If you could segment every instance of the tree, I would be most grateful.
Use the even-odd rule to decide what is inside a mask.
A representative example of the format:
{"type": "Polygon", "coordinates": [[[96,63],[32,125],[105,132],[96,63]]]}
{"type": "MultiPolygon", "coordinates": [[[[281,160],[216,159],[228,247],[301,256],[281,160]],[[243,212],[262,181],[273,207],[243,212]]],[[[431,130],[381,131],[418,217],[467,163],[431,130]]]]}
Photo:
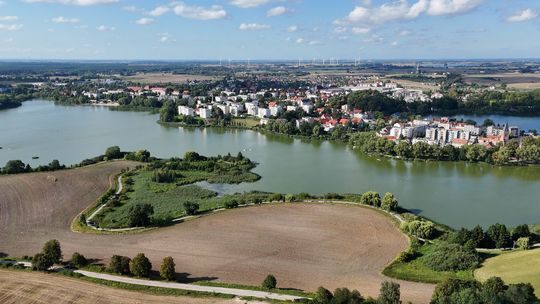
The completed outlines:
{"type": "Polygon", "coordinates": [[[468,250],[463,246],[456,244],[440,243],[442,244],[437,245],[433,251],[425,255],[425,261],[428,267],[436,271],[449,271],[470,270],[476,268],[478,265],[480,260],[478,254],[474,249],[468,250]]]}
{"type": "Polygon", "coordinates": [[[498,223],[493,225],[492,225],[488,228],[487,233],[487,234],[493,243],[496,248],[506,248],[511,246],[511,237],[505,225],[498,223]]]}
{"type": "Polygon", "coordinates": [[[191,216],[197,214],[199,209],[199,204],[193,202],[187,201],[183,203],[183,205],[186,215],[191,216]]]}
{"type": "Polygon", "coordinates": [[[146,256],[142,253],[139,253],[133,258],[129,264],[129,269],[132,274],[138,277],[149,277],[150,275],[151,270],[152,266],[150,262],[146,256]]]}
{"type": "Polygon", "coordinates": [[[485,127],[491,126],[495,125],[494,121],[488,118],[484,120],[483,125],[485,127]]]}
{"type": "Polygon", "coordinates": [[[261,285],[263,287],[261,288],[270,289],[275,289],[277,285],[277,281],[275,277],[273,275],[269,274],[263,281],[261,285]]]}
{"type": "Polygon", "coordinates": [[[525,237],[530,237],[531,235],[528,225],[524,224],[523,225],[519,225],[515,227],[512,231],[511,236],[512,234],[512,239],[515,241],[520,238],[525,237]]]}
{"type": "Polygon", "coordinates": [[[62,259],[62,253],[60,244],[58,240],[53,239],[46,242],[43,247],[42,252],[46,257],[52,261],[52,263],[59,263],[62,259]]]}
{"type": "Polygon", "coordinates": [[[25,164],[20,160],[12,160],[8,161],[3,169],[3,173],[10,174],[14,174],[21,173],[25,172],[25,164]]]}
{"type": "Polygon", "coordinates": [[[110,262],[109,266],[109,270],[115,273],[127,275],[128,274],[130,274],[130,265],[131,259],[128,257],[116,255],[113,255],[110,262]]]}
{"type": "Polygon", "coordinates": [[[509,304],[510,303],[519,304],[538,303],[538,300],[535,295],[533,286],[529,283],[525,284],[524,282],[519,284],[510,284],[505,292],[505,296],[509,304]]]}
{"type": "Polygon", "coordinates": [[[177,110],[174,103],[171,101],[167,101],[162,107],[160,110],[160,121],[163,122],[170,122],[174,121],[175,116],[177,110]]]}
{"type": "Polygon", "coordinates": [[[113,159],[117,159],[122,157],[122,154],[120,148],[117,146],[110,146],[112,147],[108,147],[105,152],[105,157],[110,160],[113,159]]]}
{"type": "Polygon", "coordinates": [[[77,252],[74,252],[72,256],[70,262],[72,265],[78,268],[84,267],[85,266],[88,264],[88,260],[81,254],[77,252]]]}
{"type": "Polygon", "coordinates": [[[172,257],[168,256],[163,259],[160,269],[160,276],[164,279],[170,281],[174,281],[176,273],[175,272],[175,265],[174,261],[172,257]]]}
{"type": "Polygon", "coordinates": [[[380,289],[380,293],[378,298],[377,301],[378,304],[400,304],[400,285],[394,282],[383,282],[380,289]]]}
{"type": "Polygon", "coordinates": [[[398,201],[397,201],[392,193],[386,193],[382,200],[382,204],[381,205],[382,209],[386,210],[387,211],[396,211],[398,206],[398,201]]]}
{"type": "Polygon", "coordinates": [[[530,248],[530,238],[528,237],[524,237],[517,239],[515,242],[515,247],[524,250],[526,250],[530,248]]]}
{"type": "Polygon", "coordinates": [[[333,298],[333,297],[332,293],[328,290],[321,286],[321,287],[318,288],[314,297],[314,302],[317,304],[330,304],[333,298]]]}
{"type": "Polygon", "coordinates": [[[356,290],[351,291],[347,288],[339,288],[334,291],[333,301],[332,299],[332,304],[360,304],[364,302],[364,300],[360,293],[356,290]]]}
{"type": "Polygon", "coordinates": [[[130,208],[128,212],[128,219],[130,227],[144,227],[151,224],[151,216],[153,215],[154,211],[153,207],[147,203],[142,204],[138,204],[130,208]]]}
{"type": "Polygon", "coordinates": [[[42,253],[37,253],[32,259],[32,266],[34,270],[42,271],[46,271],[51,267],[52,267],[54,263],[49,257],[42,253]]]}

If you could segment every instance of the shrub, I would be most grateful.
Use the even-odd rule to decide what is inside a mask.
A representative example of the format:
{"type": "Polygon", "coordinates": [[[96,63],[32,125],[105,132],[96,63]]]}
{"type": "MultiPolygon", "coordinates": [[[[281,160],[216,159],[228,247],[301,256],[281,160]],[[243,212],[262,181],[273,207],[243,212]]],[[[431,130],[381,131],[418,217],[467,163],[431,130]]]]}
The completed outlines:
{"type": "Polygon", "coordinates": [[[330,304],[333,298],[333,296],[331,292],[323,287],[319,287],[316,292],[313,301],[317,304],[330,304]]]}
{"type": "Polygon", "coordinates": [[[365,205],[369,205],[377,207],[380,207],[381,205],[381,201],[379,193],[373,191],[370,191],[363,193],[360,199],[360,203],[365,205]]]}
{"type": "Polygon", "coordinates": [[[515,243],[515,247],[516,247],[519,249],[526,250],[530,248],[530,238],[528,237],[522,237],[518,239],[517,239],[515,243]]]}
{"type": "Polygon", "coordinates": [[[76,252],[72,254],[71,261],[70,261],[72,265],[78,268],[80,268],[85,266],[88,264],[88,260],[81,254],[77,252],[76,252]]]}
{"type": "Polygon", "coordinates": [[[268,201],[273,202],[277,202],[286,200],[285,199],[285,198],[282,194],[276,193],[277,194],[272,194],[268,199],[268,201]]]}
{"type": "Polygon", "coordinates": [[[129,269],[132,274],[138,277],[149,277],[150,275],[151,270],[152,266],[150,262],[146,256],[142,253],[139,253],[133,258],[129,264],[129,269]]]}
{"type": "Polygon", "coordinates": [[[61,261],[62,257],[62,253],[60,244],[58,240],[53,239],[48,241],[44,244],[42,252],[46,257],[52,261],[52,263],[58,263],[61,261]]]}
{"type": "Polygon", "coordinates": [[[277,285],[277,281],[275,277],[272,275],[268,275],[263,281],[261,285],[263,287],[261,288],[270,289],[275,289],[277,285]]]}
{"type": "Polygon", "coordinates": [[[386,193],[382,200],[382,202],[381,206],[383,210],[390,211],[396,211],[398,206],[398,201],[397,201],[392,193],[386,193]]]}
{"type": "Polygon", "coordinates": [[[478,265],[480,260],[478,254],[474,251],[466,250],[463,246],[456,244],[447,244],[443,243],[436,246],[433,251],[425,255],[426,265],[433,270],[438,271],[451,271],[468,270],[476,268],[478,265]]]}
{"type": "Polygon", "coordinates": [[[183,205],[186,215],[196,215],[198,212],[199,208],[199,204],[193,202],[187,201],[183,203],[183,205]]]}
{"type": "Polygon", "coordinates": [[[332,301],[333,304],[360,304],[364,302],[364,298],[361,295],[357,290],[353,290],[352,292],[347,288],[339,288],[334,291],[334,293],[332,301]]]}
{"type": "Polygon", "coordinates": [[[416,235],[417,237],[425,239],[429,239],[433,238],[436,230],[435,226],[432,222],[428,221],[412,220],[414,221],[406,222],[401,224],[401,229],[408,233],[412,235],[416,235]]]}
{"type": "Polygon", "coordinates": [[[238,207],[239,205],[238,201],[233,199],[234,200],[226,201],[224,205],[226,209],[233,209],[238,207]]]}
{"type": "Polygon", "coordinates": [[[34,270],[42,271],[46,271],[51,267],[52,267],[54,263],[52,259],[48,256],[42,253],[37,253],[32,259],[32,266],[34,270]]]}
{"type": "Polygon", "coordinates": [[[175,264],[173,258],[169,256],[170,257],[165,257],[162,262],[160,269],[160,276],[164,279],[170,281],[174,281],[176,273],[175,272],[175,264]]]}
{"type": "Polygon", "coordinates": [[[378,298],[377,301],[378,304],[400,304],[400,285],[394,282],[383,282],[380,289],[380,293],[378,298]]]}
{"type": "Polygon", "coordinates": [[[129,267],[131,260],[129,257],[121,256],[117,255],[113,255],[111,259],[109,267],[109,271],[120,274],[124,274],[125,275],[130,274],[130,267],[129,267]]]}

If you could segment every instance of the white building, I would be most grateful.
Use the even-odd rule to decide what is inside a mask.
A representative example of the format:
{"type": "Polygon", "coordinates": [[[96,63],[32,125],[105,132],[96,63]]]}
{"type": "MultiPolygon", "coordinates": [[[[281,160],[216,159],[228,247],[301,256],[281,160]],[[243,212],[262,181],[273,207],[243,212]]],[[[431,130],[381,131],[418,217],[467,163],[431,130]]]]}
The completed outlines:
{"type": "Polygon", "coordinates": [[[245,107],[248,115],[255,116],[259,115],[258,114],[258,107],[252,103],[245,103],[245,107]]]}
{"type": "Polygon", "coordinates": [[[270,110],[270,112],[272,116],[276,116],[280,113],[282,112],[282,107],[278,105],[274,106],[273,106],[269,108],[270,110]]]}
{"type": "Polygon", "coordinates": [[[194,109],[191,108],[186,106],[178,106],[178,111],[179,115],[188,116],[194,116],[194,109]]]}
{"type": "Polygon", "coordinates": [[[211,117],[211,109],[205,108],[199,108],[198,111],[200,117],[204,119],[212,118],[211,117]]]}
{"type": "Polygon", "coordinates": [[[271,112],[270,109],[266,108],[258,108],[257,116],[262,119],[263,118],[267,118],[271,116],[271,112]]]}

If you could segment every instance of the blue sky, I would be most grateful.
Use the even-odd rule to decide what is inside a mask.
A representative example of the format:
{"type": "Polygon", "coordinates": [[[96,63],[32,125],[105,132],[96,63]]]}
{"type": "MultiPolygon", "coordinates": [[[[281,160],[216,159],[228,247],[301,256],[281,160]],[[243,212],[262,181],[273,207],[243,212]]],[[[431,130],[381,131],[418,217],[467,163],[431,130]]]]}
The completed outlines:
{"type": "Polygon", "coordinates": [[[403,59],[494,58],[540,58],[540,0],[534,0],[187,0],[183,1],[123,0],[0,0],[0,59],[220,59],[297,59],[310,60],[318,58],[403,59]]]}

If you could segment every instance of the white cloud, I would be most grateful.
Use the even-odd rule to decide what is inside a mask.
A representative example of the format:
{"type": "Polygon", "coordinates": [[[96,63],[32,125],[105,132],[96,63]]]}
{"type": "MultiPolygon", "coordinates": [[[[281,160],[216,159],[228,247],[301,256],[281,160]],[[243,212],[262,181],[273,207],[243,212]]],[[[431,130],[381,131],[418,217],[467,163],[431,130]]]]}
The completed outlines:
{"type": "Polygon", "coordinates": [[[169,7],[165,6],[158,6],[148,13],[149,15],[157,17],[158,16],[160,16],[170,11],[171,9],[169,7]]]}
{"type": "Polygon", "coordinates": [[[266,29],[270,28],[270,26],[265,24],[249,23],[242,23],[239,27],[240,30],[251,30],[249,31],[258,30],[266,29]]]}
{"type": "Polygon", "coordinates": [[[296,41],[297,44],[301,44],[305,42],[305,39],[303,38],[297,38],[296,41]]]}
{"type": "Polygon", "coordinates": [[[291,10],[283,6],[276,6],[278,7],[271,8],[271,9],[267,11],[267,16],[270,17],[279,16],[289,12],[291,12],[291,10]]]}
{"type": "Polygon", "coordinates": [[[19,30],[24,26],[21,24],[0,24],[0,30],[12,31],[16,31],[19,30]]]}
{"type": "Polygon", "coordinates": [[[189,6],[181,2],[176,2],[173,8],[174,13],[178,15],[186,18],[202,20],[208,20],[221,19],[227,17],[227,12],[221,6],[215,5],[209,7],[193,6],[189,6]]]}
{"type": "Polygon", "coordinates": [[[9,38],[7,38],[1,41],[4,43],[11,43],[15,40],[11,37],[9,38]]]}
{"type": "Polygon", "coordinates": [[[408,36],[412,33],[411,32],[407,30],[403,30],[399,32],[399,35],[402,36],[408,36]]]}
{"type": "Polygon", "coordinates": [[[18,16],[0,16],[0,21],[14,21],[18,20],[18,16]]]}
{"type": "Polygon", "coordinates": [[[530,9],[525,9],[525,10],[518,12],[515,14],[507,18],[507,21],[512,22],[521,22],[530,20],[535,19],[538,15],[536,12],[530,9]]]}
{"type": "Polygon", "coordinates": [[[75,18],[66,18],[62,16],[60,16],[53,18],[51,21],[54,23],[69,23],[74,24],[79,22],[79,19],[75,18]]]}
{"type": "Polygon", "coordinates": [[[103,25],[99,25],[101,26],[97,27],[97,30],[102,32],[113,31],[117,29],[114,27],[110,27],[103,25]]]}
{"type": "Polygon", "coordinates": [[[154,19],[152,18],[148,18],[144,17],[146,18],[141,18],[136,21],[137,24],[140,25],[146,25],[150,24],[154,22],[154,19]]]}
{"type": "Polygon", "coordinates": [[[337,20],[333,23],[340,25],[351,23],[378,24],[382,24],[386,22],[410,20],[418,18],[421,14],[426,14],[434,16],[449,15],[464,13],[469,11],[477,7],[486,0],[416,0],[410,4],[408,0],[397,0],[392,2],[387,2],[375,7],[363,6],[357,6],[343,19],[337,20]]]}
{"type": "Polygon", "coordinates": [[[343,33],[347,31],[347,28],[345,27],[339,26],[334,28],[334,33],[343,33]]]}
{"type": "Polygon", "coordinates": [[[288,27],[287,30],[290,33],[298,31],[298,29],[299,29],[297,25],[292,25],[288,27]]]}
{"type": "Polygon", "coordinates": [[[137,12],[141,10],[135,6],[129,5],[131,6],[124,6],[122,9],[129,12],[137,12]]]}
{"type": "Polygon", "coordinates": [[[353,27],[351,30],[351,32],[358,35],[362,35],[367,34],[371,32],[371,29],[366,27],[353,27]]]}
{"type": "Polygon", "coordinates": [[[106,4],[117,3],[120,1],[118,0],[23,0],[23,2],[30,3],[54,3],[70,5],[84,6],[88,6],[102,4],[106,4]]]}
{"type": "Polygon", "coordinates": [[[431,0],[429,5],[428,14],[436,16],[441,15],[449,15],[462,13],[467,12],[477,7],[486,0],[431,0]]]}
{"type": "Polygon", "coordinates": [[[251,8],[259,6],[270,2],[270,0],[231,0],[230,3],[232,5],[242,8],[251,8]]]}
{"type": "Polygon", "coordinates": [[[160,34],[159,35],[159,42],[164,43],[169,43],[176,42],[176,40],[173,36],[168,33],[162,33],[160,34]]]}
{"type": "Polygon", "coordinates": [[[391,46],[395,47],[399,45],[400,44],[396,41],[393,41],[391,44],[391,46]]]}
{"type": "Polygon", "coordinates": [[[315,41],[310,41],[309,40],[308,45],[318,45],[322,42],[318,41],[314,40],[315,41]]]}

